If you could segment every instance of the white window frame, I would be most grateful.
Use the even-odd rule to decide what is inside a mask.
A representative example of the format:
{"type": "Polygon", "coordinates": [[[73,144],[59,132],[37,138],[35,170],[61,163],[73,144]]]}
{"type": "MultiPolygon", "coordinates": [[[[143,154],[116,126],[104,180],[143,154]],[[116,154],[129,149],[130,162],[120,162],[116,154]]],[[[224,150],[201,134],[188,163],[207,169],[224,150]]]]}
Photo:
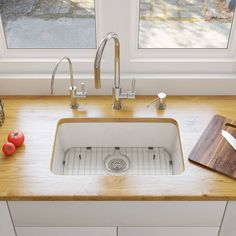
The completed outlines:
{"type": "Polygon", "coordinates": [[[186,58],[191,58],[196,61],[200,59],[200,60],[208,58],[208,59],[231,58],[235,56],[236,51],[236,47],[235,43],[236,37],[236,20],[233,16],[233,20],[227,48],[223,48],[215,49],[214,48],[206,49],[197,48],[193,49],[189,48],[183,49],[170,49],[172,48],[166,49],[138,49],[138,40],[135,40],[139,33],[139,3],[141,0],[136,1],[132,1],[133,5],[132,8],[137,10],[133,11],[132,21],[132,25],[135,25],[135,28],[132,28],[131,36],[134,43],[132,49],[131,57],[135,59],[140,58],[147,58],[151,60],[156,60],[158,61],[168,59],[174,60],[178,60],[186,58]]]}
{"type": "MultiPolygon", "coordinates": [[[[234,18],[230,40],[228,49],[138,49],[139,4],[139,0],[95,0],[96,23],[97,37],[97,44],[107,32],[114,31],[119,35],[121,43],[121,73],[128,75],[143,73],[153,75],[166,74],[201,74],[229,73],[231,74],[236,72],[236,44],[232,42],[236,42],[236,16],[234,18]]],[[[72,58],[74,64],[75,72],[87,74],[92,78],[93,71],[93,63],[96,49],[7,49],[5,38],[2,26],[0,28],[0,74],[11,73],[22,75],[27,74],[47,74],[51,73],[53,66],[58,58],[66,55],[72,58]]],[[[106,49],[104,62],[102,68],[104,73],[111,74],[113,69],[113,50],[106,49]]],[[[61,73],[66,73],[67,67],[62,65],[61,73]]],[[[112,47],[110,44],[107,48],[112,47]]]]}
{"type": "MultiPolygon", "coordinates": [[[[91,63],[93,62],[96,49],[8,49],[6,41],[3,27],[1,17],[0,20],[0,65],[3,64],[7,67],[0,69],[0,73],[6,73],[9,67],[12,74],[13,73],[48,73],[52,70],[52,66],[58,58],[64,56],[68,56],[73,60],[75,64],[81,63],[80,67],[80,71],[86,73],[90,68],[91,63]]],[[[99,16],[103,15],[97,12],[101,12],[101,0],[95,0],[95,8],[96,30],[96,45],[101,38],[102,26],[100,17],[99,16]]]]}
{"type": "Polygon", "coordinates": [[[236,71],[236,44],[232,42],[236,42],[236,17],[234,17],[232,24],[232,28],[228,45],[228,49],[138,49],[139,18],[139,4],[140,0],[132,0],[132,9],[134,9],[132,17],[132,25],[136,25],[132,29],[130,33],[130,37],[133,44],[131,44],[130,61],[134,68],[139,68],[142,64],[142,71],[145,72],[171,73],[231,73],[236,71]]]}

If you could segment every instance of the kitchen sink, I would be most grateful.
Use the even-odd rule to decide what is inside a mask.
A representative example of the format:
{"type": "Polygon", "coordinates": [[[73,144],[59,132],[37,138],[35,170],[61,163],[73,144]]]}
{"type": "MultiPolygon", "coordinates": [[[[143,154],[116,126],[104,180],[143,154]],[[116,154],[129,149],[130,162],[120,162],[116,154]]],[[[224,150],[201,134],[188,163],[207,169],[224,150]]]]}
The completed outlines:
{"type": "Polygon", "coordinates": [[[130,176],[139,175],[176,175],[182,173],[184,169],[183,157],[178,125],[174,119],[164,118],[126,118],[122,119],[116,118],[66,118],[58,121],[54,144],[51,165],[51,170],[54,174],[61,175],[77,175],[79,176],[98,175],[102,176],[107,175],[126,175],[130,176]]]}

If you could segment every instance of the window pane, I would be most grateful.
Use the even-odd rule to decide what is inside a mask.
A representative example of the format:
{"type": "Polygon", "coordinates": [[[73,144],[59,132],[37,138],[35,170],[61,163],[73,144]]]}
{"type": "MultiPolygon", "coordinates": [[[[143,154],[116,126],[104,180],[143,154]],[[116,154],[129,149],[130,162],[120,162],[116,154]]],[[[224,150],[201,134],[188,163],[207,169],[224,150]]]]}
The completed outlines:
{"type": "Polygon", "coordinates": [[[0,8],[2,21],[8,48],[85,48],[96,48],[96,40],[95,13],[94,0],[0,0],[0,8]]]}
{"type": "Polygon", "coordinates": [[[139,48],[227,48],[232,24],[236,0],[140,0],[140,11],[139,34],[139,48]]]}

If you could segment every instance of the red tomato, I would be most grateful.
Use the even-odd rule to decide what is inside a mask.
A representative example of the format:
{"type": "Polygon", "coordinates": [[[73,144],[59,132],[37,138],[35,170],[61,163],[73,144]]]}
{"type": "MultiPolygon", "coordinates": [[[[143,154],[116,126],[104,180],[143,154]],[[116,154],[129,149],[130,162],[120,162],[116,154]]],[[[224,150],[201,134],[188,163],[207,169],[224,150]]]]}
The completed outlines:
{"type": "Polygon", "coordinates": [[[14,144],[16,146],[14,147],[18,147],[21,146],[24,142],[24,138],[25,140],[24,134],[22,132],[12,131],[14,132],[10,132],[8,136],[8,142],[10,142],[14,144]]]}
{"type": "Polygon", "coordinates": [[[12,155],[15,151],[16,149],[15,145],[9,142],[5,143],[2,147],[2,150],[5,155],[8,156],[12,155]]]}

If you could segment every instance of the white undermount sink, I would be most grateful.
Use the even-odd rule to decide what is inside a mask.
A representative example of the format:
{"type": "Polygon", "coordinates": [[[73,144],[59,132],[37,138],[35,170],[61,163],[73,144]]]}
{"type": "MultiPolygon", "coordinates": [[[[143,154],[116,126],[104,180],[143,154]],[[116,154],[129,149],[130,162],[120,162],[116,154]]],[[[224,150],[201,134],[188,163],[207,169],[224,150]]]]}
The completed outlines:
{"type": "Polygon", "coordinates": [[[53,151],[51,165],[51,170],[54,174],[61,175],[155,175],[177,175],[184,171],[183,157],[178,126],[177,122],[172,119],[144,118],[134,119],[122,119],[88,118],[84,119],[76,118],[69,118],[67,119],[62,119],[58,122],[53,151]]]}

